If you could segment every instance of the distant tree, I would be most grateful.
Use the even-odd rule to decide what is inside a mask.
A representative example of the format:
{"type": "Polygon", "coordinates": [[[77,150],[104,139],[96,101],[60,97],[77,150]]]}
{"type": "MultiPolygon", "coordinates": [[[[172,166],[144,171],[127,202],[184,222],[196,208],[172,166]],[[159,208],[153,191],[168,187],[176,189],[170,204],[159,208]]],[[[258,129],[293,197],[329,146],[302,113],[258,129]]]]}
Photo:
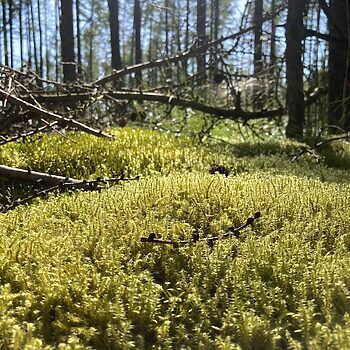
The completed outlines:
{"type": "Polygon", "coordinates": [[[350,130],[350,88],[349,84],[350,78],[350,54],[349,39],[350,35],[349,30],[350,22],[349,5],[348,0],[330,0],[329,9],[331,14],[329,18],[329,34],[333,37],[339,37],[340,34],[344,39],[349,38],[346,40],[331,40],[329,44],[329,60],[328,73],[329,95],[328,124],[338,126],[350,130]]]}
{"type": "Polygon", "coordinates": [[[29,2],[30,18],[30,23],[31,29],[30,31],[32,35],[33,51],[33,53],[35,68],[36,73],[39,74],[40,70],[39,69],[39,64],[37,52],[37,44],[36,35],[35,16],[34,12],[33,3],[32,1],[29,2]]]}
{"type": "Polygon", "coordinates": [[[80,18],[81,14],[80,9],[80,0],[76,0],[75,2],[76,8],[76,27],[77,47],[77,71],[79,76],[81,77],[82,75],[82,57],[81,38],[81,32],[80,23],[81,19],[80,18]]]}
{"type": "Polygon", "coordinates": [[[37,0],[37,14],[38,22],[39,42],[39,72],[38,72],[40,77],[43,77],[43,71],[44,63],[43,50],[44,46],[43,45],[43,29],[41,15],[41,5],[40,0],[37,0]]]}
{"type": "MultiPolygon", "coordinates": [[[[206,41],[206,0],[197,0],[197,34],[198,46],[203,45],[206,41]]],[[[206,61],[205,57],[205,53],[201,53],[201,54],[197,56],[197,73],[203,74],[202,81],[206,80],[205,79],[206,61]]]]}
{"type": "Polygon", "coordinates": [[[288,121],[286,129],[286,136],[290,138],[299,139],[303,138],[303,130],[305,121],[303,79],[303,64],[302,60],[304,32],[303,19],[305,0],[294,0],[292,1],[288,1],[288,11],[286,27],[286,64],[287,86],[287,92],[286,101],[288,113],[288,121]]]}
{"type": "Polygon", "coordinates": [[[13,20],[14,20],[13,15],[14,10],[13,7],[13,2],[12,0],[8,0],[9,12],[9,20],[8,18],[9,23],[9,27],[10,31],[9,30],[10,42],[10,66],[13,67],[14,67],[14,39],[13,20]]]}
{"type": "Polygon", "coordinates": [[[4,58],[5,65],[8,66],[9,64],[9,56],[8,37],[7,25],[8,23],[7,12],[6,5],[7,1],[3,0],[2,1],[2,26],[3,38],[4,58]]]}
{"type": "Polygon", "coordinates": [[[109,14],[109,20],[111,40],[112,67],[113,69],[118,70],[122,68],[121,56],[120,51],[120,39],[119,16],[119,0],[108,0],[109,14]]]}
{"type": "Polygon", "coordinates": [[[23,19],[23,15],[22,8],[23,10],[22,1],[23,0],[19,0],[18,6],[19,22],[19,39],[20,57],[20,62],[21,68],[24,64],[24,30],[23,19]]]}
{"type": "Polygon", "coordinates": [[[61,20],[60,24],[61,46],[61,53],[63,64],[63,78],[64,82],[70,82],[75,81],[76,77],[75,57],[74,48],[73,20],[73,0],[61,0],[61,20]]]}
{"type": "MultiPolygon", "coordinates": [[[[135,56],[135,64],[142,63],[142,59],[141,38],[141,9],[140,0],[134,0],[134,34],[135,56]]],[[[135,76],[137,85],[141,85],[142,78],[141,71],[138,71],[135,76]]]]}
{"type": "Polygon", "coordinates": [[[263,17],[263,0],[255,0],[254,3],[254,15],[253,22],[255,27],[254,30],[254,75],[259,75],[262,71],[263,67],[262,56],[262,51],[263,17]]]}

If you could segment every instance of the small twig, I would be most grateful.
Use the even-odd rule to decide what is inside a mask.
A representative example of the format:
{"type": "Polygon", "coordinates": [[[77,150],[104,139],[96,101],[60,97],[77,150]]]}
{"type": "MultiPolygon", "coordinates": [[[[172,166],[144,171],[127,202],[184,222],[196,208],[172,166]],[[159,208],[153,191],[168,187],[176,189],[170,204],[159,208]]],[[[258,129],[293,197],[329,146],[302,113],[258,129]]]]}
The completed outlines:
{"type": "Polygon", "coordinates": [[[321,147],[329,143],[340,140],[349,140],[350,138],[350,134],[346,134],[346,135],[337,136],[326,140],[325,141],[321,141],[317,143],[312,147],[302,147],[301,151],[292,158],[291,161],[292,163],[296,161],[303,155],[307,153],[310,154],[317,159],[319,159],[319,157],[315,152],[316,149],[321,147]]]}
{"type": "Polygon", "coordinates": [[[213,246],[216,241],[230,238],[233,236],[238,238],[240,235],[240,231],[253,224],[256,219],[260,218],[261,214],[260,212],[256,212],[253,217],[249,217],[244,224],[236,228],[232,226],[228,227],[226,231],[230,231],[225,233],[221,236],[215,236],[207,238],[200,238],[198,233],[194,233],[191,240],[182,240],[178,241],[170,240],[165,240],[156,238],[156,234],[152,232],[148,237],[141,237],[141,242],[146,243],[159,244],[168,245],[172,245],[175,249],[182,245],[186,245],[191,243],[202,242],[207,242],[209,246],[213,246]]]}
{"type": "Polygon", "coordinates": [[[56,121],[49,124],[38,128],[27,133],[20,134],[9,138],[3,137],[0,135],[1,137],[0,146],[6,144],[6,143],[15,142],[19,140],[20,139],[25,139],[41,132],[58,124],[58,122],[56,121]]]}

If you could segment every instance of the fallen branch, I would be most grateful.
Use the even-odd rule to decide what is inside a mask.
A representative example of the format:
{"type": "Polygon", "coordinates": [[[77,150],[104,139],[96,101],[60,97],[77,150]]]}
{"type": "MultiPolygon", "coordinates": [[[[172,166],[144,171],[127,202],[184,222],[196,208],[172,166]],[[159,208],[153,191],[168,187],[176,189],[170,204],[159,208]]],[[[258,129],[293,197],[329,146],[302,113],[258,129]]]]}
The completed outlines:
{"type": "MultiPolygon", "coordinates": [[[[263,110],[256,112],[250,112],[237,108],[228,109],[206,105],[206,104],[196,101],[184,99],[172,95],[168,95],[153,93],[119,91],[117,92],[103,92],[103,90],[97,98],[101,99],[110,96],[119,100],[127,100],[144,101],[157,102],[186,108],[190,108],[198,111],[222,117],[233,120],[241,119],[245,121],[255,119],[266,118],[270,119],[282,116],[284,112],[283,107],[272,110],[263,110]]],[[[41,95],[36,97],[39,102],[47,102],[83,101],[91,98],[90,94],[82,93],[84,94],[45,95],[41,95]]]]}
{"type": "Polygon", "coordinates": [[[4,178],[17,181],[15,180],[37,184],[51,186],[55,186],[64,183],[70,183],[77,184],[82,181],[72,178],[54,175],[33,171],[29,169],[26,170],[18,168],[6,166],[7,165],[0,165],[0,177],[4,177],[4,178]]]}
{"type": "Polygon", "coordinates": [[[36,191],[31,195],[23,199],[15,200],[12,204],[8,205],[2,205],[0,212],[5,213],[16,208],[17,207],[28,203],[34,199],[44,196],[48,194],[57,190],[61,191],[68,190],[77,190],[81,189],[85,191],[99,191],[105,188],[100,184],[106,184],[110,182],[114,182],[129,181],[138,180],[140,176],[137,176],[133,178],[123,178],[125,177],[118,178],[98,179],[89,181],[81,180],[83,181],[76,180],[76,182],[62,182],[54,186],[44,189],[40,191],[36,191]]]}
{"type": "Polygon", "coordinates": [[[307,153],[312,155],[315,159],[319,160],[319,156],[314,152],[316,149],[321,147],[329,143],[340,140],[350,140],[350,134],[346,134],[346,135],[337,136],[332,138],[330,138],[324,141],[321,141],[315,144],[314,146],[310,147],[302,147],[301,151],[292,158],[291,161],[292,163],[298,160],[302,155],[307,154],[307,153]]]}
{"type": "Polygon", "coordinates": [[[260,218],[261,214],[260,212],[256,212],[253,217],[249,217],[244,224],[236,228],[232,226],[226,229],[230,232],[225,233],[221,236],[217,236],[206,238],[200,238],[198,233],[194,233],[191,240],[182,240],[178,241],[170,240],[165,240],[156,238],[156,234],[152,233],[147,237],[141,237],[141,242],[146,243],[158,244],[165,245],[172,245],[175,249],[182,245],[186,245],[191,243],[202,242],[207,242],[209,246],[213,246],[216,241],[225,239],[232,238],[232,236],[236,237],[240,237],[240,232],[247,227],[253,224],[256,219],[260,218]]]}
{"type": "Polygon", "coordinates": [[[58,121],[93,135],[113,139],[113,136],[104,133],[75,120],[63,117],[57,114],[44,109],[40,107],[34,105],[22,99],[15,96],[0,88],[0,96],[9,101],[13,104],[21,107],[28,111],[30,111],[36,114],[40,115],[49,119],[58,121]]]}
{"type": "Polygon", "coordinates": [[[0,142],[0,146],[8,143],[15,142],[21,139],[25,139],[35,135],[49,128],[51,128],[58,124],[58,122],[56,121],[46,125],[45,125],[29,132],[21,134],[11,137],[8,138],[2,137],[0,142]]]}

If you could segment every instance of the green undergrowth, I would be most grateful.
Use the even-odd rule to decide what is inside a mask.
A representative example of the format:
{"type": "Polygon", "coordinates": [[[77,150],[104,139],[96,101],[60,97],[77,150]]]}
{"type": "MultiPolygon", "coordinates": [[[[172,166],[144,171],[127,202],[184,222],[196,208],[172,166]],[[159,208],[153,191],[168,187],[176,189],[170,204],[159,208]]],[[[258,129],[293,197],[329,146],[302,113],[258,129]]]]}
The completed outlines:
{"type": "Polygon", "coordinates": [[[262,171],[270,171],[276,174],[292,174],[315,178],[320,178],[324,181],[348,181],[348,175],[345,170],[350,169],[350,147],[345,143],[335,143],[327,147],[328,155],[324,151],[325,159],[319,167],[310,155],[303,155],[298,162],[292,164],[291,160],[295,154],[299,153],[303,145],[299,143],[285,140],[249,141],[242,142],[233,140],[232,144],[218,143],[200,143],[188,137],[182,136],[178,137],[164,133],[142,129],[123,128],[110,131],[115,136],[115,140],[103,139],[81,133],[67,133],[65,138],[60,135],[52,135],[16,143],[8,144],[0,148],[0,164],[12,166],[82,179],[92,179],[99,177],[165,174],[181,171],[198,171],[207,172],[212,165],[219,164],[227,167],[232,175],[262,171]]]}
{"type": "Polygon", "coordinates": [[[49,195],[0,216],[0,349],[313,349],[348,349],[350,345],[350,188],[347,169],[335,169],[323,162],[318,166],[312,157],[303,157],[297,164],[289,161],[300,150],[301,144],[283,141],[236,143],[232,145],[202,145],[188,139],[145,130],[124,129],[115,131],[116,140],[110,141],[79,134],[69,134],[70,140],[52,136],[29,143],[8,145],[0,149],[0,163],[79,178],[119,175],[142,175],[140,180],[109,187],[101,192],[77,192],[49,195]],[[230,225],[238,226],[258,210],[263,215],[238,238],[220,240],[211,248],[204,241],[175,248],[140,242],[142,237],[154,232],[158,237],[175,240],[190,239],[195,231],[202,238],[222,235],[230,225]],[[213,164],[221,164],[232,170],[229,177],[208,174],[213,164]]]}

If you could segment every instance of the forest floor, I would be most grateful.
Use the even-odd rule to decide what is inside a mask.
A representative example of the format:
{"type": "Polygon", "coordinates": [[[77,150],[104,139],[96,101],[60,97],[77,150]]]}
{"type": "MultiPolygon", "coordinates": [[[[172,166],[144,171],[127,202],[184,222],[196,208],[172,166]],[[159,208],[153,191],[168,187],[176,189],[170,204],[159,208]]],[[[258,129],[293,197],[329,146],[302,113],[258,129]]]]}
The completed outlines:
{"type": "MultiPolygon", "coordinates": [[[[107,185],[105,189],[96,192],[70,191],[63,193],[53,193],[0,215],[0,349],[125,349],[132,348],[237,349],[350,349],[350,144],[343,141],[332,142],[320,150],[320,159],[306,153],[293,163],[293,156],[299,153],[304,145],[294,142],[278,139],[234,141],[230,144],[213,144],[200,143],[184,136],[177,137],[164,133],[142,129],[125,128],[112,130],[116,140],[106,140],[79,133],[70,133],[66,139],[57,134],[0,147],[0,164],[82,179],[140,175],[140,180],[107,185]],[[262,216],[238,234],[229,235],[233,228],[243,224],[258,211],[262,216]],[[191,242],[176,247],[152,241],[152,234],[156,239],[191,242]],[[210,237],[220,238],[213,244],[207,244],[210,237]],[[191,243],[192,237],[199,237],[199,241],[191,243]],[[216,169],[229,174],[212,173],[216,169]]],[[[2,182],[0,197],[3,201],[30,194],[32,187],[2,182]]]]}

